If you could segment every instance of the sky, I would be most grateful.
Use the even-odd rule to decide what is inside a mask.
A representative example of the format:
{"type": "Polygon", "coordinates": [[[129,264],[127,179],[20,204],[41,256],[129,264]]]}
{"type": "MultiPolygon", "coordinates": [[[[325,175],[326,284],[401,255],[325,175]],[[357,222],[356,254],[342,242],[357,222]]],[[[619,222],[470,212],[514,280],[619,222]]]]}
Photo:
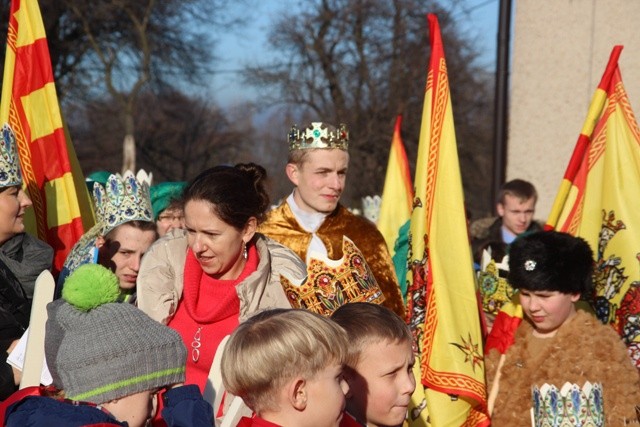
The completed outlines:
{"type": "MultiPolygon", "coordinates": [[[[235,31],[230,31],[220,37],[216,46],[216,53],[219,59],[218,63],[225,65],[218,66],[209,89],[213,98],[222,106],[230,106],[255,99],[257,95],[253,90],[242,85],[239,71],[243,66],[256,63],[268,58],[267,45],[267,35],[270,22],[284,10],[296,7],[300,0],[264,0],[253,2],[250,9],[245,8],[242,12],[251,24],[235,31]]],[[[481,54],[480,64],[493,71],[495,67],[499,0],[464,0],[456,3],[452,10],[454,17],[468,33],[470,39],[475,41],[481,54]]]]}

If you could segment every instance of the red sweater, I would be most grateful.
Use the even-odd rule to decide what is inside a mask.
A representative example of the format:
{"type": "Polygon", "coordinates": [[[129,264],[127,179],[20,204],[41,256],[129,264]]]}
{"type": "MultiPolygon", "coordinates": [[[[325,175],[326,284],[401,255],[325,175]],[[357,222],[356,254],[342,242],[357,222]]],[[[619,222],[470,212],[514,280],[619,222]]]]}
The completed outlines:
{"type": "Polygon", "coordinates": [[[281,427],[281,426],[265,420],[256,416],[252,418],[246,417],[242,417],[236,427],[281,427]]]}
{"type": "Polygon", "coordinates": [[[188,352],[186,368],[186,379],[185,384],[197,384],[202,392],[206,383],[216,350],[223,338],[231,333],[237,326],[239,322],[239,301],[236,291],[236,286],[257,269],[259,258],[254,244],[248,247],[248,258],[245,266],[239,277],[234,280],[218,280],[204,274],[192,251],[189,248],[185,264],[183,294],[175,315],[169,322],[169,326],[179,332],[184,342],[188,352]]]}

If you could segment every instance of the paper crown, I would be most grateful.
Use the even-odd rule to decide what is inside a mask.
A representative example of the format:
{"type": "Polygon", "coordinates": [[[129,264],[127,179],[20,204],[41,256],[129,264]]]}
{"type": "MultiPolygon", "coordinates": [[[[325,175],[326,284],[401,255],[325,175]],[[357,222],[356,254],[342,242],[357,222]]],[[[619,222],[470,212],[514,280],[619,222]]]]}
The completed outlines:
{"type": "Polygon", "coordinates": [[[340,260],[319,259],[315,254],[311,256],[307,266],[307,280],[300,285],[296,285],[281,274],[281,283],[293,308],[303,308],[324,315],[330,315],[339,307],[350,302],[367,302],[381,304],[384,300],[384,296],[362,254],[355,244],[347,237],[343,235],[343,256],[340,260]]]}
{"type": "Polygon", "coordinates": [[[604,427],[603,391],[600,383],[585,382],[583,386],[566,382],[560,390],[554,385],[544,384],[539,389],[536,385],[532,388],[533,406],[533,427],[571,427],[575,426],[592,427],[604,427]]]}
{"type": "Polygon", "coordinates": [[[7,187],[19,185],[22,185],[22,178],[15,134],[8,124],[4,124],[2,128],[2,136],[0,146],[0,187],[7,187]]]}
{"type": "Polygon", "coordinates": [[[102,233],[102,223],[97,223],[80,237],[80,239],[76,242],[67,256],[63,266],[63,270],[60,275],[58,282],[60,286],[65,282],[67,277],[83,264],[97,263],[98,259],[98,249],[96,246],[96,240],[102,233]]]}
{"type": "Polygon", "coordinates": [[[139,183],[143,183],[144,182],[150,187],[152,186],[153,180],[153,173],[151,172],[147,173],[144,169],[140,169],[135,175],[136,179],[139,183]]]}
{"type": "Polygon", "coordinates": [[[151,204],[149,187],[146,182],[139,182],[131,171],[127,171],[122,177],[120,174],[114,174],[109,177],[105,186],[95,183],[93,189],[93,193],[97,216],[103,227],[102,235],[106,234],[117,226],[129,221],[138,220],[153,222],[153,213],[151,204]]]}
{"type": "Polygon", "coordinates": [[[302,149],[321,148],[338,148],[344,150],[348,150],[349,132],[345,124],[340,124],[337,129],[330,125],[320,122],[312,122],[310,127],[303,130],[298,129],[297,125],[293,125],[288,135],[289,149],[290,151],[302,149]]]}
{"type": "Polygon", "coordinates": [[[505,303],[510,301],[514,293],[513,289],[507,280],[508,273],[509,269],[508,264],[508,256],[504,257],[501,263],[497,263],[485,249],[482,254],[481,265],[481,269],[478,273],[478,282],[482,300],[483,309],[486,313],[493,314],[497,314],[505,303]]]}
{"type": "Polygon", "coordinates": [[[362,198],[363,214],[367,219],[375,224],[377,224],[379,218],[382,198],[378,194],[373,196],[366,196],[362,198]]]}

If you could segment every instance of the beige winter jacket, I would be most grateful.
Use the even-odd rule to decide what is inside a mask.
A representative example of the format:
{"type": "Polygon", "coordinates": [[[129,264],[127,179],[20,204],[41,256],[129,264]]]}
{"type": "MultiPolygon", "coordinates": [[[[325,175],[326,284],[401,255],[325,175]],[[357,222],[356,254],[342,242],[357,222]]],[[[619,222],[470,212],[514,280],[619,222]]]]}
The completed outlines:
{"type": "MultiPolygon", "coordinates": [[[[144,256],[137,279],[137,306],[155,320],[166,325],[175,313],[182,295],[185,261],[188,248],[186,231],[174,230],[166,236],[154,243],[144,256]]],[[[259,256],[259,263],[256,271],[252,273],[241,283],[236,288],[240,302],[240,323],[258,311],[269,308],[287,308],[291,307],[280,283],[280,275],[284,275],[289,279],[298,282],[306,277],[306,266],[294,252],[278,243],[260,234],[254,236],[259,256]]]]}

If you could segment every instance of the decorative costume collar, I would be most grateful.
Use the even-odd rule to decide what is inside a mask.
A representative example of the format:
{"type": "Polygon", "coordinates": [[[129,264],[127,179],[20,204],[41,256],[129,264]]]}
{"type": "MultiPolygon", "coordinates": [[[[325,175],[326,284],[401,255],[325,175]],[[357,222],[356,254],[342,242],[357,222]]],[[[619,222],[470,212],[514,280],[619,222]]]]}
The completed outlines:
{"type": "Polygon", "coordinates": [[[339,307],[349,302],[367,302],[381,304],[384,300],[384,296],[362,254],[355,244],[348,237],[343,236],[342,248],[343,256],[340,260],[333,260],[313,254],[307,265],[307,272],[308,276],[304,284],[294,283],[281,274],[281,282],[289,301],[294,308],[304,308],[323,315],[329,315],[339,307]]]}

